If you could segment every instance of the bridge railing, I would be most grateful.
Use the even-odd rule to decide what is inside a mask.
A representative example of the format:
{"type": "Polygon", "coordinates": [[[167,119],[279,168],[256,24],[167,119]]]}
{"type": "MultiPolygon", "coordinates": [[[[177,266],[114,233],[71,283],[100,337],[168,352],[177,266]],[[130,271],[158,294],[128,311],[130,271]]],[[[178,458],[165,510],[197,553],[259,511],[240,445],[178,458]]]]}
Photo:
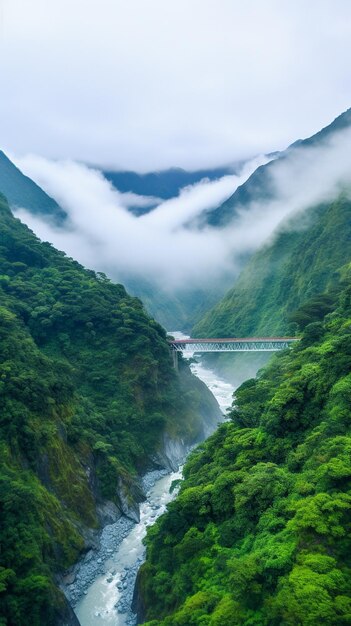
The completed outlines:
{"type": "Polygon", "coordinates": [[[253,337],[249,338],[217,338],[181,339],[177,340],[173,339],[168,340],[172,351],[194,353],[221,352],[245,352],[249,351],[260,352],[273,352],[288,348],[293,343],[300,340],[296,337],[253,337]]]}

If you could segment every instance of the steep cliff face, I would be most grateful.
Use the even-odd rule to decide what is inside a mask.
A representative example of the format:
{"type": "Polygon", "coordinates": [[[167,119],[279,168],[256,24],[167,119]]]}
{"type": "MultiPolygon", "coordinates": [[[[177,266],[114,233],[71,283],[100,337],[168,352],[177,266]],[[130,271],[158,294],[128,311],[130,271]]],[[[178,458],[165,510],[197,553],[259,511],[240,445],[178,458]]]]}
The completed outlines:
{"type": "MultiPolygon", "coordinates": [[[[200,399],[183,386],[173,367],[164,330],[146,314],[140,301],[129,296],[121,285],[114,285],[103,276],[87,270],[47,244],[42,243],[11,214],[5,200],[0,200],[0,451],[0,573],[1,587],[0,620],[5,624],[54,624],[57,619],[72,619],[53,578],[74,562],[82,551],[94,543],[94,531],[103,523],[114,520],[122,512],[137,518],[138,502],[144,498],[138,484],[138,475],[154,464],[158,454],[167,452],[164,443],[166,436],[189,445],[200,438],[203,431],[200,399]]],[[[217,407],[212,416],[215,423],[219,411],[217,407]]]]}

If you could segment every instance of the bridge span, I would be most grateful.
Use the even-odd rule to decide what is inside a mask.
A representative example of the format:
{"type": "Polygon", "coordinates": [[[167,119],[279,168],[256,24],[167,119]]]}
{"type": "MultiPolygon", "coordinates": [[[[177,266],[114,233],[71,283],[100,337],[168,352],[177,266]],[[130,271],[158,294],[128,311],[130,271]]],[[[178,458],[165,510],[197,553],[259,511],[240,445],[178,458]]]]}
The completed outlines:
{"type": "Polygon", "coordinates": [[[173,354],[174,364],[177,369],[178,362],[178,353],[181,352],[185,354],[200,353],[227,352],[273,352],[285,349],[295,342],[300,340],[296,337],[251,337],[247,338],[207,338],[169,339],[170,348],[173,354]]]}

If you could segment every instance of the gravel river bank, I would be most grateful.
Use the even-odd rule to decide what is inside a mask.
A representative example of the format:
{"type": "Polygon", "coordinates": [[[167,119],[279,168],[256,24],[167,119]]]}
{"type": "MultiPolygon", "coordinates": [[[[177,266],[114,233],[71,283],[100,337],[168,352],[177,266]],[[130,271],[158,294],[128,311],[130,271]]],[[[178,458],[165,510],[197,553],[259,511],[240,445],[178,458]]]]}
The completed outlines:
{"type": "Polygon", "coordinates": [[[116,523],[106,526],[102,531],[99,550],[90,550],[80,563],[75,581],[67,587],[66,594],[75,611],[82,626],[94,626],[100,624],[126,625],[131,626],[136,624],[135,616],[131,611],[132,600],[137,572],[145,556],[145,549],[142,542],[148,527],[165,511],[168,503],[175,495],[170,493],[170,488],[173,481],[181,478],[181,467],[178,472],[169,473],[165,470],[149,472],[143,479],[143,486],[147,499],[140,507],[140,522],[137,523],[123,516],[116,523]]]}

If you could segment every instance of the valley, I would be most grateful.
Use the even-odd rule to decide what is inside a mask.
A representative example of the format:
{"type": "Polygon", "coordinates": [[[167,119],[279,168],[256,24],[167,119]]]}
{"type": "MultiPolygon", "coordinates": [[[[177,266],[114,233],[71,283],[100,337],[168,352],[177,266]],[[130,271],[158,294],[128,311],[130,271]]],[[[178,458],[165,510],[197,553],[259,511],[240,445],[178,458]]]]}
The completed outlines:
{"type": "Polygon", "coordinates": [[[351,609],[350,522],[350,425],[351,215],[349,155],[351,119],[349,109],[320,132],[283,150],[239,164],[236,172],[225,167],[192,171],[174,169],[146,174],[93,168],[80,163],[56,162],[30,156],[31,165],[40,175],[36,183],[0,152],[0,228],[0,512],[0,626],[93,626],[103,624],[162,626],[340,626],[348,624],[351,609]],[[166,327],[177,340],[203,338],[235,343],[244,338],[250,347],[261,338],[289,338],[274,356],[264,353],[202,354],[200,361],[179,356],[174,368],[166,327]]]}

